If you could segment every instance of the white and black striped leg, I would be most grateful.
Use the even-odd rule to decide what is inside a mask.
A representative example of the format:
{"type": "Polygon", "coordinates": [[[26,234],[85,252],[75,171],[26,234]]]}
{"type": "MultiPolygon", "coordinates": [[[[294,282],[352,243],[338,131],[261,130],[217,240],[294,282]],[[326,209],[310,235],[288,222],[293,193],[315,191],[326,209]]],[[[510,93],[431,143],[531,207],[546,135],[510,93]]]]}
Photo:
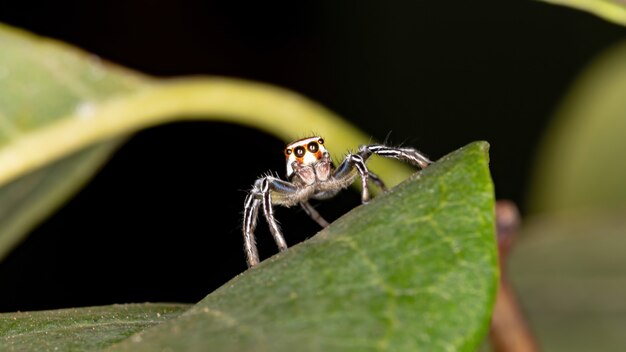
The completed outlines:
{"type": "Polygon", "coordinates": [[[259,262],[259,258],[254,235],[254,231],[256,227],[259,207],[261,203],[259,195],[253,191],[248,194],[245,200],[244,207],[243,229],[244,243],[244,250],[248,267],[256,266],[259,262]]]}
{"type": "Polygon", "coordinates": [[[264,214],[269,226],[272,235],[280,251],[283,251],[287,249],[287,245],[276,220],[275,220],[273,212],[272,201],[270,189],[270,183],[272,182],[269,177],[263,179],[261,186],[261,190],[263,198],[263,208],[264,214]]]}
{"type": "Polygon", "coordinates": [[[384,192],[388,191],[387,190],[387,188],[383,181],[379,177],[379,176],[370,171],[368,171],[368,175],[371,180],[384,192]]]}
{"type": "Polygon", "coordinates": [[[360,155],[349,155],[349,157],[353,162],[360,175],[362,183],[362,203],[367,203],[370,198],[368,184],[369,174],[369,170],[368,170],[364,160],[360,155]]]}
{"type": "Polygon", "coordinates": [[[327,227],[329,224],[317,211],[308,201],[302,201],[304,202],[300,202],[301,207],[302,207],[306,214],[319,224],[322,227],[327,227]]]}
{"type": "Polygon", "coordinates": [[[362,203],[367,203],[370,199],[368,186],[369,172],[364,159],[360,154],[348,154],[344,160],[337,168],[333,175],[335,179],[341,180],[347,177],[351,177],[355,167],[358,172],[362,182],[362,203]]]}
{"type": "Polygon", "coordinates": [[[433,162],[428,159],[428,158],[416,150],[412,148],[389,147],[384,145],[371,145],[361,146],[359,149],[359,153],[366,161],[373,153],[384,157],[388,157],[406,161],[423,169],[433,162]]]}

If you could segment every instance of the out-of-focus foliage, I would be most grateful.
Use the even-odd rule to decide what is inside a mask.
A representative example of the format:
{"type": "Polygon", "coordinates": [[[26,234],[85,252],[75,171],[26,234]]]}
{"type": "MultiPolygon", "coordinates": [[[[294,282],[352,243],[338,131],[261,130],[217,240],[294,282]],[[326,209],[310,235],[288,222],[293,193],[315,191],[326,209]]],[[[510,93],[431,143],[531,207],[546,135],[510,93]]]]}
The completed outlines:
{"type": "MultiPolygon", "coordinates": [[[[189,78],[174,80],[158,80],[109,64],[65,44],[0,25],[0,261],[37,224],[79,189],[108,158],[116,148],[130,133],[156,124],[186,119],[228,121],[261,129],[287,141],[305,131],[315,130],[322,134],[333,150],[344,150],[369,142],[369,137],[325,108],[295,93],[268,85],[240,80],[221,78],[189,78]],[[299,124],[290,123],[297,115],[299,124]]],[[[395,185],[410,174],[409,168],[394,161],[380,158],[371,162],[390,185],[395,185]]]]}
{"type": "Polygon", "coordinates": [[[626,25],[626,3],[621,0],[543,0],[545,2],[567,6],[587,11],[612,22],[623,25],[626,25]]]}
{"type": "Polygon", "coordinates": [[[508,276],[512,280],[529,319],[531,327],[544,351],[620,351],[626,346],[626,336],[624,329],[626,322],[626,257],[623,252],[626,247],[626,210],[595,212],[588,211],[526,219],[521,238],[510,258],[508,276]]]}
{"type": "Polygon", "coordinates": [[[534,185],[530,194],[530,204],[532,212],[554,212],[586,208],[605,208],[626,207],[626,42],[609,50],[596,59],[575,83],[571,91],[566,97],[545,136],[543,145],[539,150],[538,161],[535,166],[534,185]]]}
{"type": "MultiPolygon", "coordinates": [[[[626,325],[626,307],[624,299],[626,295],[626,263],[623,251],[626,246],[626,139],[626,42],[608,50],[592,62],[576,81],[559,108],[539,150],[529,197],[529,209],[533,215],[526,218],[522,237],[511,258],[510,278],[514,283],[541,346],[546,350],[565,351],[622,350],[626,342],[622,327],[626,325]]],[[[585,9],[617,23],[626,24],[625,6],[623,2],[611,1],[555,1],[555,2],[585,9]]]]}

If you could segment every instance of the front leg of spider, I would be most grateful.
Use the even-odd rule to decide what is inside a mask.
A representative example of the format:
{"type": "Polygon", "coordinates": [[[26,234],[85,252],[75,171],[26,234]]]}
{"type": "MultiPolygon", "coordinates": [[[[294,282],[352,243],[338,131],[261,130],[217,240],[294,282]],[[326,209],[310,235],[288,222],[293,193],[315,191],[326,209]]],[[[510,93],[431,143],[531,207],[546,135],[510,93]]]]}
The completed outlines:
{"type": "Polygon", "coordinates": [[[366,159],[359,154],[355,154],[349,153],[335,171],[333,177],[340,184],[345,184],[345,187],[353,182],[357,175],[360,177],[362,186],[362,192],[361,197],[364,204],[368,202],[370,197],[369,194],[368,182],[369,178],[373,178],[379,185],[383,183],[377,176],[370,173],[366,165],[366,159]]]}
{"type": "Polygon", "coordinates": [[[255,240],[254,233],[258,216],[259,207],[263,208],[263,214],[268,224],[271,233],[280,251],[287,249],[287,245],[279,226],[274,216],[273,209],[274,204],[289,206],[299,203],[302,199],[306,199],[307,195],[303,194],[303,189],[289,182],[271,176],[267,176],[257,180],[252,189],[246,198],[244,205],[244,216],[243,225],[244,247],[248,266],[251,267],[259,263],[259,258],[255,240]]]}
{"type": "Polygon", "coordinates": [[[393,158],[407,162],[422,169],[425,168],[433,162],[427,158],[427,157],[415,149],[411,148],[393,147],[377,144],[370,145],[364,145],[359,148],[359,153],[365,161],[373,154],[380,155],[378,156],[393,158]]]}
{"type": "Polygon", "coordinates": [[[355,161],[355,165],[360,174],[363,181],[363,196],[362,194],[363,203],[367,203],[369,196],[369,194],[366,189],[367,186],[366,179],[370,179],[380,187],[383,192],[386,191],[386,187],[380,178],[367,169],[366,164],[367,160],[374,154],[384,157],[388,157],[393,158],[407,162],[422,169],[426,168],[432,161],[415,149],[411,148],[390,147],[384,145],[374,144],[372,145],[368,145],[360,146],[358,154],[362,159],[355,161]]]}

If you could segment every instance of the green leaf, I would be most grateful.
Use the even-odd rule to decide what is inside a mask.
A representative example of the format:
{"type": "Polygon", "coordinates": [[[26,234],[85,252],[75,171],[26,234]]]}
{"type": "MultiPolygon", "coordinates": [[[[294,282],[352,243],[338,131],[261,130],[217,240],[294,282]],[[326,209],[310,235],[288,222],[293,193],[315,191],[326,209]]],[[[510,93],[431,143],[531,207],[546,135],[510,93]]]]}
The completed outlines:
{"type": "Polygon", "coordinates": [[[512,280],[532,328],[541,346],[547,351],[621,351],[626,345],[624,330],[626,323],[626,257],[623,252],[626,245],[624,209],[612,212],[582,211],[574,213],[538,217],[527,219],[518,243],[512,252],[508,278],[512,280]]]}
{"type": "Polygon", "coordinates": [[[111,351],[151,351],[162,350],[185,351],[331,351],[344,350],[361,351],[376,350],[409,351],[423,350],[474,351],[483,338],[488,326],[497,282],[497,260],[494,231],[494,196],[488,168],[487,143],[474,143],[449,155],[385,194],[350,212],[311,239],[269,259],[227,283],[179,317],[134,336],[113,347],[111,351]]]}
{"type": "Polygon", "coordinates": [[[545,136],[534,170],[534,176],[529,201],[531,210],[538,212],[552,212],[588,208],[620,208],[626,205],[626,188],[623,183],[626,178],[626,164],[623,159],[626,154],[626,139],[624,135],[626,126],[626,42],[602,54],[577,81],[572,90],[566,97],[545,136]]]}
{"type": "Polygon", "coordinates": [[[81,351],[100,349],[126,338],[134,333],[177,316],[189,307],[182,304],[130,304],[128,305],[118,305],[49,311],[6,313],[0,314],[0,351],[64,351],[77,350],[81,351]]]}
{"type": "Polygon", "coordinates": [[[624,1],[616,0],[543,0],[543,1],[554,4],[566,6],[587,11],[606,20],[622,25],[626,25],[626,4],[624,1]]]}
{"type": "MultiPolygon", "coordinates": [[[[0,246],[0,260],[37,224],[74,193],[88,180],[126,138],[135,131],[161,123],[192,119],[232,122],[257,128],[287,141],[314,129],[324,136],[330,149],[342,152],[368,142],[369,137],[321,106],[295,93],[268,85],[232,79],[200,77],[171,80],[158,80],[103,62],[98,58],[56,41],[42,38],[0,24],[0,144],[0,246]],[[294,117],[298,118],[299,124],[292,123],[294,117]]],[[[408,168],[390,160],[381,160],[373,167],[391,185],[396,184],[410,173],[408,168]]]]}

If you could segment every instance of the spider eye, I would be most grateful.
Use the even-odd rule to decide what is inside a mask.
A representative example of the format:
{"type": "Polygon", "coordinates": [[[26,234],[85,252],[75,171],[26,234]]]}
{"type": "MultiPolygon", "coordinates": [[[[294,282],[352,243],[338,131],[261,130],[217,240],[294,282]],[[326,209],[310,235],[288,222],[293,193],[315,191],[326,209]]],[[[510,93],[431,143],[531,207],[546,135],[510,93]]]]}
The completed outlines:
{"type": "Polygon", "coordinates": [[[325,143],[324,142],[324,141],[321,137],[318,141],[318,142],[320,145],[325,143]]]}
{"type": "Polygon", "coordinates": [[[316,153],[318,151],[319,147],[317,143],[315,142],[310,142],[307,146],[308,150],[312,153],[316,153]]]}
{"type": "Polygon", "coordinates": [[[292,152],[292,150],[288,148],[286,150],[285,148],[285,153],[286,155],[290,155],[292,152]]]}
{"type": "Polygon", "coordinates": [[[301,146],[297,146],[299,147],[294,148],[294,150],[296,157],[300,158],[304,156],[305,152],[305,148],[301,146]]]}

